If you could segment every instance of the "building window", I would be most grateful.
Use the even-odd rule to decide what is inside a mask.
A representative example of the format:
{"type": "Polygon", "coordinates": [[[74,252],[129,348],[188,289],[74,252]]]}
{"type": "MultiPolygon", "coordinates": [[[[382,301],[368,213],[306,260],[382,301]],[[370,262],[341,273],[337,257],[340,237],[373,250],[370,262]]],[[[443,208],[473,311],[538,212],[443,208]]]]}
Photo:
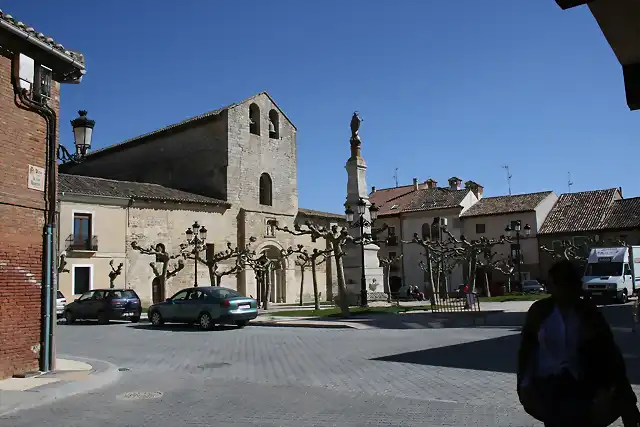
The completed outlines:
{"type": "Polygon", "coordinates": [[[260,110],[256,103],[252,103],[249,107],[249,125],[250,133],[256,135],[260,135],[260,110]]]}
{"type": "Polygon", "coordinates": [[[73,226],[72,249],[81,250],[88,250],[92,249],[92,213],[82,213],[74,212],[73,217],[73,226]]]}
{"type": "Polygon", "coordinates": [[[515,243],[516,244],[511,244],[511,259],[515,261],[518,259],[518,252],[520,252],[520,262],[523,262],[523,255],[519,244],[515,243]]]}
{"type": "Polygon", "coordinates": [[[263,173],[260,177],[259,201],[261,205],[272,206],[272,181],[270,177],[267,173],[263,173]]]}
{"type": "Polygon", "coordinates": [[[92,286],[92,266],[73,266],[73,294],[75,295],[82,294],[91,290],[92,286]]]}
{"type": "Polygon", "coordinates": [[[552,250],[557,254],[561,254],[563,250],[563,242],[560,240],[553,240],[552,243],[552,250]]]}
{"type": "Polygon", "coordinates": [[[48,103],[51,98],[52,72],[52,70],[47,68],[43,66],[39,66],[37,74],[35,100],[43,104],[48,103]]]}
{"type": "Polygon", "coordinates": [[[484,234],[486,230],[486,228],[485,224],[476,224],[476,234],[484,234]]]}
{"type": "Polygon", "coordinates": [[[272,109],[269,113],[269,137],[273,139],[279,139],[280,136],[279,131],[279,116],[276,110],[272,109]]]}
{"type": "Polygon", "coordinates": [[[391,236],[395,236],[396,234],[396,230],[394,226],[390,226],[392,227],[388,227],[388,234],[391,238],[391,236]]]}
{"type": "Polygon", "coordinates": [[[266,226],[265,237],[275,237],[276,232],[277,222],[275,219],[268,219],[266,222],[266,226]]]}
{"type": "Polygon", "coordinates": [[[510,224],[510,228],[515,232],[519,220],[512,220],[510,224]]]}

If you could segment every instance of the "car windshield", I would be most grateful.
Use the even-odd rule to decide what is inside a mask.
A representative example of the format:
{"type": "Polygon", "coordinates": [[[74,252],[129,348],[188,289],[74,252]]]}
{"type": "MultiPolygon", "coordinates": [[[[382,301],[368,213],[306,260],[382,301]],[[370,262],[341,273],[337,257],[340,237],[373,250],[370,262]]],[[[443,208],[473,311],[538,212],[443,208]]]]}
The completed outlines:
{"type": "Polygon", "coordinates": [[[57,293],[57,298],[60,299],[65,298],[61,291],[58,290],[57,293]]]}
{"type": "Polygon", "coordinates": [[[533,280],[528,280],[523,282],[525,283],[523,284],[526,288],[528,286],[530,287],[539,286],[539,283],[537,281],[533,280]]]}
{"type": "Polygon", "coordinates": [[[126,299],[133,299],[137,298],[137,296],[134,291],[130,290],[113,290],[108,292],[107,298],[126,299]]]}
{"type": "Polygon", "coordinates": [[[623,263],[619,262],[606,262],[604,263],[592,263],[588,264],[586,271],[585,276],[622,276],[622,271],[623,263]]]}
{"type": "Polygon", "coordinates": [[[236,291],[230,289],[224,288],[217,288],[213,289],[209,292],[213,297],[223,299],[242,297],[242,295],[236,291]]]}

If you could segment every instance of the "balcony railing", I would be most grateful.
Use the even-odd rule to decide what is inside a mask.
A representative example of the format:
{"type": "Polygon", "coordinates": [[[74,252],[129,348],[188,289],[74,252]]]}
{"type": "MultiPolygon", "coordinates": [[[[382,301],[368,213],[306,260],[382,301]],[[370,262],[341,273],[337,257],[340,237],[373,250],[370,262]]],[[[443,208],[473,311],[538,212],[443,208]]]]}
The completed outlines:
{"type": "Polygon", "coordinates": [[[67,246],[67,250],[74,251],[79,251],[98,252],[98,240],[97,236],[93,236],[89,237],[82,235],[77,235],[71,234],[66,240],[67,246]]]}

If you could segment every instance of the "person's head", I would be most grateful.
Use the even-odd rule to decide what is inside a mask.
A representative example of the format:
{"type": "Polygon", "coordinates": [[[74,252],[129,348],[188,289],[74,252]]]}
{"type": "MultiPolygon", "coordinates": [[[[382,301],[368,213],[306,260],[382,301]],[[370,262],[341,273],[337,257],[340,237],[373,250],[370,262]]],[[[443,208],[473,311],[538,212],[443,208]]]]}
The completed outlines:
{"type": "Polygon", "coordinates": [[[582,291],[582,278],[579,271],[570,260],[562,260],[557,262],[550,268],[549,273],[550,280],[549,291],[554,298],[560,302],[569,302],[573,300],[577,300],[580,296],[582,291]]]}

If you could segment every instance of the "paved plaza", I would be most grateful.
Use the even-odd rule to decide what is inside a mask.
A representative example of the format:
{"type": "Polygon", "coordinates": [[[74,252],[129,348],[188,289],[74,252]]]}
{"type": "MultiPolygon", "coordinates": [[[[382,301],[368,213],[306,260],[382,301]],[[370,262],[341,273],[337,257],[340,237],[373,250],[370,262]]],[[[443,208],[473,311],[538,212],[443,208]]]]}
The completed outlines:
{"type": "MultiPolygon", "coordinates": [[[[24,427],[36,425],[68,427],[94,425],[102,427],[141,426],[166,427],[179,425],[262,426],[540,426],[520,409],[515,392],[515,353],[518,343],[518,328],[367,329],[363,330],[262,327],[230,328],[209,331],[177,326],[153,329],[147,324],[122,324],[100,325],[89,323],[57,328],[60,357],[80,357],[103,360],[123,369],[118,380],[110,385],[87,394],[80,394],[0,419],[0,426],[24,427]]],[[[628,332],[614,332],[631,367],[637,365],[635,335],[628,332]]],[[[612,310],[611,317],[619,328],[628,317],[612,310]]],[[[637,370],[633,368],[630,376],[635,384],[639,383],[637,370]]]]}

